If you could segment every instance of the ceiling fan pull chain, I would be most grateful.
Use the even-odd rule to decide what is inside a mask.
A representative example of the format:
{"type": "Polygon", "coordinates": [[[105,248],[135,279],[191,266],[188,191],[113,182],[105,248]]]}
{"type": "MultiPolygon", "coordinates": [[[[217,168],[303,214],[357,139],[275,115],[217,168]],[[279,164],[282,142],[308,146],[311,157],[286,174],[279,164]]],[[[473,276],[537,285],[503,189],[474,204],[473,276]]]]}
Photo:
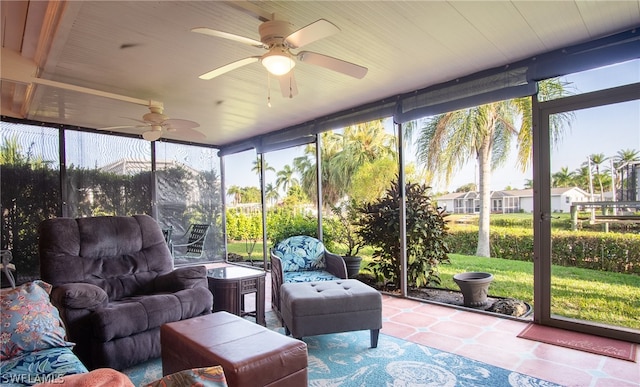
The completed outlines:
{"type": "Polygon", "coordinates": [[[292,83],[292,78],[293,77],[289,76],[289,93],[290,91],[289,97],[290,99],[293,98],[293,95],[292,90],[293,92],[292,83]]]}

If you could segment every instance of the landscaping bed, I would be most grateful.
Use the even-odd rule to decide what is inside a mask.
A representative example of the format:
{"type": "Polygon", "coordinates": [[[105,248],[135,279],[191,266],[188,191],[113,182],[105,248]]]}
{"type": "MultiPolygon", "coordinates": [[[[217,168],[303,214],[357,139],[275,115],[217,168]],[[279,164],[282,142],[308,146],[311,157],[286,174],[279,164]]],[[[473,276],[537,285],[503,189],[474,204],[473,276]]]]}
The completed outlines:
{"type": "MultiPolygon", "coordinates": [[[[408,290],[408,297],[421,300],[450,305],[460,308],[507,315],[519,318],[529,318],[533,311],[531,305],[526,302],[512,298],[499,297],[488,295],[486,305],[475,307],[468,307],[464,306],[462,293],[458,291],[447,289],[431,287],[425,287],[423,288],[413,288],[408,290]]],[[[376,281],[369,275],[361,273],[353,277],[382,292],[396,296],[400,296],[400,291],[396,289],[391,289],[376,281]]]]}
{"type": "Polygon", "coordinates": [[[463,297],[461,292],[448,289],[434,288],[419,288],[408,290],[408,296],[414,298],[471,309],[472,310],[477,310],[508,315],[520,318],[525,318],[531,315],[532,311],[532,307],[527,303],[517,299],[497,297],[488,295],[486,305],[475,307],[465,307],[463,301],[463,297]]]}

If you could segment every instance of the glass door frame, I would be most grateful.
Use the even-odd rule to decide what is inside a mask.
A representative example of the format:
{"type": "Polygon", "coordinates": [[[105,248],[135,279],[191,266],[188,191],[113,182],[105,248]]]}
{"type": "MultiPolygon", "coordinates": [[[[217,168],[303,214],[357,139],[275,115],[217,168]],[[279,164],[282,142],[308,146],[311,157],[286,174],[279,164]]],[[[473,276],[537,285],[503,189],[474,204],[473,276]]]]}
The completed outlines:
{"type": "Polygon", "coordinates": [[[640,342],[640,335],[637,330],[630,329],[563,317],[551,314],[551,279],[552,274],[551,265],[552,261],[551,238],[551,161],[550,156],[551,150],[549,120],[550,115],[630,101],[638,100],[640,95],[640,82],[627,85],[568,97],[549,101],[538,102],[537,95],[532,96],[533,127],[534,213],[534,323],[551,326],[634,342],[640,342]]]}

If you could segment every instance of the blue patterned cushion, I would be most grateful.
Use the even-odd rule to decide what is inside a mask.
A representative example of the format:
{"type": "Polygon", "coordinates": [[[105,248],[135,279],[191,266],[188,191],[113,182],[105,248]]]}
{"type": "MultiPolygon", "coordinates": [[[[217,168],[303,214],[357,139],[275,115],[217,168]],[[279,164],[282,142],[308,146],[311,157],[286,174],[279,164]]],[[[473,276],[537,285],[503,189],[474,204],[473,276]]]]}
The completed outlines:
{"type": "Polygon", "coordinates": [[[3,386],[14,386],[31,385],[44,382],[55,382],[64,376],[69,375],[89,372],[69,347],[57,347],[29,353],[14,357],[8,360],[0,362],[0,384],[3,386]]]}
{"type": "Polygon", "coordinates": [[[281,259],[283,272],[292,272],[310,270],[323,270],[326,266],[324,256],[325,248],[321,241],[315,238],[307,236],[293,236],[282,241],[273,249],[273,253],[281,259]]]}
{"type": "Polygon", "coordinates": [[[333,275],[328,272],[324,271],[309,271],[290,272],[284,272],[283,283],[300,282],[312,282],[325,281],[340,280],[340,278],[333,275]]]}
{"type": "Polygon", "coordinates": [[[65,341],[66,333],[57,309],[51,303],[49,297],[51,286],[45,282],[37,280],[0,293],[1,318],[0,343],[0,360],[6,360],[29,352],[57,347],[70,347],[75,344],[65,341]]]}

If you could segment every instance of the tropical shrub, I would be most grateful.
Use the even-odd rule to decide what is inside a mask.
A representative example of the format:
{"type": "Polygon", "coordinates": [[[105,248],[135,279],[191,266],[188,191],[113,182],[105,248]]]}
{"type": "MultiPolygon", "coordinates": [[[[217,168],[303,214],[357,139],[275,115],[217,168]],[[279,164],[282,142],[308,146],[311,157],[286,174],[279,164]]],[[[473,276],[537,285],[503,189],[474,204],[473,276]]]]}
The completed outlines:
{"type": "Polygon", "coordinates": [[[262,218],[260,212],[246,213],[236,209],[227,209],[226,214],[226,218],[227,236],[228,240],[242,241],[252,239],[258,239],[262,237],[262,218]]]}
{"type": "MultiPolygon", "coordinates": [[[[407,251],[407,280],[409,285],[418,287],[441,284],[437,265],[449,262],[448,249],[445,239],[447,232],[443,210],[436,206],[429,193],[430,187],[409,182],[406,186],[406,229],[407,251]]],[[[395,181],[382,198],[374,202],[365,204],[358,209],[363,213],[359,233],[366,244],[374,248],[372,260],[368,267],[379,280],[398,287],[400,283],[401,267],[400,225],[400,214],[399,205],[400,199],[399,184],[395,181]]]]}

